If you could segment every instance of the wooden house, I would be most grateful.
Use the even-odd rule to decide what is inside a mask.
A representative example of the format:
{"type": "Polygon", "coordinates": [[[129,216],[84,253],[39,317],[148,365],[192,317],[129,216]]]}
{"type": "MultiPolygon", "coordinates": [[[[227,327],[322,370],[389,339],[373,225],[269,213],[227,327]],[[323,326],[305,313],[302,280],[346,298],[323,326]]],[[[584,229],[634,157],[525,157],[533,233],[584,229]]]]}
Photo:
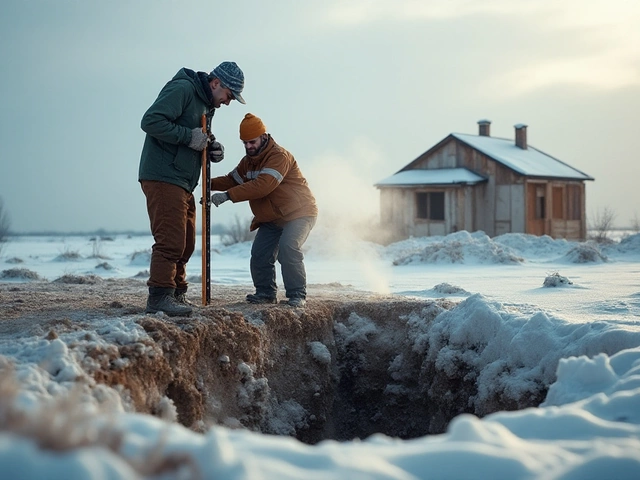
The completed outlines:
{"type": "Polygon", "coordinates": [[[470,231],[483,231],[491,237],[507,233],[525,233],[577,240],[586,239],[585,182],[594,178],[527,144],[527,125],[515,125],[515,140],[491,137],[489,120],[479,120],[479,135],[452,133],[393,175],[375,184],[380,191],[381,225],[393,232],[393,237],[397,239],[422,236],[443,235],[462,230],[470,231]]]}

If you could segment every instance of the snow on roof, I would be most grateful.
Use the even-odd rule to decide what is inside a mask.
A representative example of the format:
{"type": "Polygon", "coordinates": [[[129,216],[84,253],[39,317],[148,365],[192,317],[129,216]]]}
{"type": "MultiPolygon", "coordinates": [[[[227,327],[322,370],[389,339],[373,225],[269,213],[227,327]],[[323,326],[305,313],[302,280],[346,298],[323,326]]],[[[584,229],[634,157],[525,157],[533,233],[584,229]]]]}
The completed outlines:
{"type": "Polygon", "coordinates": [[[444,185],[467,184],[475,184],[487,181],[485,178],[465,168],[447,168],[443,169],[426,169],[404,170],[382,180],[374,185],[377,187],[383,187],[400,186],[405,187],[421,185],[444,185]]]}
{"type": "Polygon", "coordinates": [[[452,136],[465,143],[518,173],[527,176],[560,178],[582,180],[594,180],[590,176],[544,153],[529,145],[527,149],[522,149],[516,146],[513,140],[487,136],[453,133],[452,136]]]}

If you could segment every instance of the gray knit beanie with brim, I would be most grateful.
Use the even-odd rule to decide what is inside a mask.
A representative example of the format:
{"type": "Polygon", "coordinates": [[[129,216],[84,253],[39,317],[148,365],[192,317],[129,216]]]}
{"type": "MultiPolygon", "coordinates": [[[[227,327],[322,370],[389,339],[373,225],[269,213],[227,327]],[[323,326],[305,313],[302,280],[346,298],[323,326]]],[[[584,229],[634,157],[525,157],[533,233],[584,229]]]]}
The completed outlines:
{"type": "Polygon", "coordinates": [[[218,78],[223,86],[231,91],[237,101],[243,104],[247,104],[241,95],[244,87],[244,75],[242,71],[235,62],[228,62],[226,61],[214,68],[210,74],[210,76],[218,78]]]}

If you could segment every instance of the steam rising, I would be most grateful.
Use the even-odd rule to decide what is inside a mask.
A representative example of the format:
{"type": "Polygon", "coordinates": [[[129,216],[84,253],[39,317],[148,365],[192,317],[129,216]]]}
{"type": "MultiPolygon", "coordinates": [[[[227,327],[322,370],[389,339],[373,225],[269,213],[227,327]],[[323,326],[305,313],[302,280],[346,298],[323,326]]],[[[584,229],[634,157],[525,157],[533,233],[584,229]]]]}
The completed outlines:
{"type": "Polygon", "coordinates": [[[385,167],[382,150],[370,140],[360,136],[354,140],[346,152],[326,152],[314,158],[302,169],[317,200],[319,211],[318,222],[307,244],[309,255],[319,254],[328,255],[333,258],[357,259],[360,272],[363,278],[367,279],[371,290],[380,293],[388,293],[389,289],[386,272],[382,271],[378,259],[381,246],[373,242],[380,231],[379,218],[379,193],[374,186],[376,182],[390,173],[385,167]],[[372,242],[362,244],[361,240],[369,240],[372,242]]]}
{"type": "Polygon", "coordinates": [[[367,138],[360,137],[353,140],[347,152],[326,152],[312,159],[303,166],[303,172],[308,181],[318,203],[319,213],[318,224],[329,225],[335,228],[362,231],[363,226],[377,226],[379,215],[379,193],[373,184],[390,173],[384,167],[384,162],[381,150],[367,138]]]}

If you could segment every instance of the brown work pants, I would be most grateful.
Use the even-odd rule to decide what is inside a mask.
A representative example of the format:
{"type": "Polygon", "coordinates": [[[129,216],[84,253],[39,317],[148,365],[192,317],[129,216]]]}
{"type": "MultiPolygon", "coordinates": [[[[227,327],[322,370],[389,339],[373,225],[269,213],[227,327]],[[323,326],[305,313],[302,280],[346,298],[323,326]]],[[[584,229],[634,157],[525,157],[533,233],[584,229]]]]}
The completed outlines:
{"type": "Polygon", "coordinates": [[[150,275],[147,285],[151,287],[157,287],[183,289],[187,289],[186,272],[186,264],[195,250],[196,220],[196,209],[193,195],[182,188],[168,183],[156,181],[141,181],[141,186],[146,198],[151,230],[155,242],[152,248],[150,267],[150,275]]]}

